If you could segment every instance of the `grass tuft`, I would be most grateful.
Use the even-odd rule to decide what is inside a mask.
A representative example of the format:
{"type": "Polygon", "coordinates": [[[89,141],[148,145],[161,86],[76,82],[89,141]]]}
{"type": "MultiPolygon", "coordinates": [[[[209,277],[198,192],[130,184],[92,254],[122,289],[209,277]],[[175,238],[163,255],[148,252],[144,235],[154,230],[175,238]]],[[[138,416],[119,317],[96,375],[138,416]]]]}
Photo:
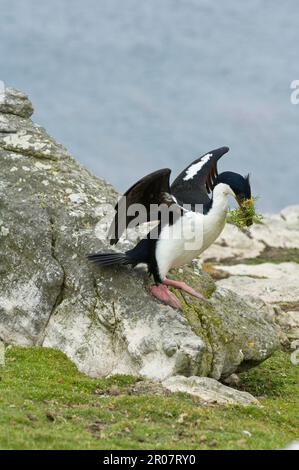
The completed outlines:
{"type": "Polygon", "coordinates": [[[263,222],[263,218],[262,214],[257,213],[255,208],[255,204],[258,198],[252,198],[247,200],[242,203],[241,207],[234,209],[230,210],[227,217],[227,222],[232,224],[236,226],[240,229],[244,229],[253,223],[257,224],[261,224],[263,222]]]}

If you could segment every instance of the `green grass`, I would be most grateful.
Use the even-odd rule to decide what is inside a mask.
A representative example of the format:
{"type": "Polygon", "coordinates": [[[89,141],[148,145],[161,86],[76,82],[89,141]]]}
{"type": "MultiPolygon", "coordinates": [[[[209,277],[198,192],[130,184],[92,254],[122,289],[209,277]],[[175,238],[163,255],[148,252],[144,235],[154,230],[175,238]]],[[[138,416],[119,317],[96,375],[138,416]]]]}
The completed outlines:
{"type": "Polygon", "coordinates": [[[278,264],[282,263],[289,262],[299,263],[299,248],[285,248],[265,247],[262,253],[258,256],[254,258],[237,258],[235,257],[223,259],[220,262],[215,259],[206,260],[211,264],[215,264],[232,265],[241,264],[256,265],[266,263],[278,264]]]}
{"type": "Polygon", "coordinates": [[[266,247],[264,251],[260,255],[255,258],[251,258],[240,261],[245,264],[254,264],[271,263],[278,264],[286,262],[290,262],[299,263],[299,250],[296,248],[276,248],[266,247]]]}
{"type": "Polygon", "coordinates": [[[50,349],[13,347],[7,350],[5,366],[0,366],[0,449],[195,449],[269,449],[280,448],[299,436],[299,402],[298,389],[299,367],[292,365],[287,353],[279,353],[254,370],[242,374],[243,382],[242,388],[260,397],[262,406],[239,407],[235,406],[203,406],[198,400],[182,394],[157,394],[151,389],[136,393],[136,377],[118,376],[108,379],[92,379],[78,372],[74,365],[61,353],[50,349]],[[252,433],[250,438],[244,431],[252,433]]]}

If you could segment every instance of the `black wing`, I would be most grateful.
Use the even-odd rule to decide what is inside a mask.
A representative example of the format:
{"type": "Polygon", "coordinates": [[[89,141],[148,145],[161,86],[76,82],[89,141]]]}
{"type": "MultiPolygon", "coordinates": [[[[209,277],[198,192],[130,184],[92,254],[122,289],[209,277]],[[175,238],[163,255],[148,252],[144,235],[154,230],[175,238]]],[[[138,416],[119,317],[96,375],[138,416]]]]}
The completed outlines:
{"type": "Polygon", "coordinates": [[[134,184],[119,200],[115,207],[116,213],[113,221],[110,227],[108,235],[111,245],[116,244],[119,240],[120,237],[131,221],[135,219],[135,215],[127,215],[127,209],[134,204],[142,204],[146,209],[148,219],[143,221],[145,222],[150,220],[150,205],[155,204],[159,205],[163,203],[170,205],[174,202],[170,194],[170,185],[169,181],[171,170],[166,168],[154,172],[144,177],[134,184]]]}
{"type": "Polygon", "coordinates": [[[210,203],[209,194],[213,188],[216,179],[218,175],[217,168],[217,162],[223,155],[229,151],[229,147],[223,147],[210,151],[193,162],[175,179],[171,186],[171,192],[177,199],[180,204],[190,204],[193,208],[195,204],[201,204],[206,205],[210,203]]]}

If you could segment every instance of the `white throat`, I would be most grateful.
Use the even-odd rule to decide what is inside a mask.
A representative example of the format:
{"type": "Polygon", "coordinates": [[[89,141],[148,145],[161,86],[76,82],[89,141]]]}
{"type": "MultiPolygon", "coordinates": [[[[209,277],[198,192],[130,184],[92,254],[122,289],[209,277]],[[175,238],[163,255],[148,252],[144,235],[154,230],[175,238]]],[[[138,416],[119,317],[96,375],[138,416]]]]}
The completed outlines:
{"type": "Polygon", "coordinates": [[[228,196],[235,196],[229,185],[222,183],[220,183],[214,187],[213,195],[212,206],[209,211],[204,218],[204,223],[205,231],[208,232],[207,240],[207,244],[213,243],[218,237],[222,231],[225,225],[227,213],[229,208],[228,201],[228,196]]]}
{"type": "Polygon", "coordinates": [[[225,209],[227,212],[228,208],[228,196],[232,196],[234,197],[235,195],[230,186],[224,183],[220,183],[215,186],[215,187],[213,191],[213,197],[212,206],[210,210],[210,211],[217,210],[225,209]]]}

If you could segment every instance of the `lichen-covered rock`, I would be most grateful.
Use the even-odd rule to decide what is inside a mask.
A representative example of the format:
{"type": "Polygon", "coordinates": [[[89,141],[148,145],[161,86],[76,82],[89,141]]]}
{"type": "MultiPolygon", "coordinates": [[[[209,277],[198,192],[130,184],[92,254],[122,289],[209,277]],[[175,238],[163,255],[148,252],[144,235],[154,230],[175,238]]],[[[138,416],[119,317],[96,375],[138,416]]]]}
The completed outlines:
{"type": "MultiPolygon", "coordinates": [[[[148,293],[148,278],[143,269],[93,267],[86,261],[86,254],[111,248],[101,236],[112,212],[110,204],[115,203],[117,194],[111,185],[91,174],[74,160],[61,145],[56,143],[44,130],[29,119],[33,109],[27,97],[12,89],[6,89],[7,96],[0,107],[0,337],[6,343],[50,346],[64,351],[84,372],[94,376],[118,373],[139,374],[161,380],[173,375],[205,375],[218,379],[259,363],[272,354],[279,346],[278,332],[272,320],[262,308],[257,309],[233,292],[218,288],[207,274],[203,274],[195,265],[172,274],[177,277],[184,277],[195,286],[202,289],[210,299],[206,302],[187,297],[183,298],[184,312],[176,311],[155,301],[148,293]]],[[[123,241],[118,249],[125,249],[131,242],[123,241]]]]}
{"type": "Polygon", "coordinates": [[[10,114],[25,118],[30,118],[33,113],[33,108],[32,104],[27,95],[15,89],[8,87],[3,89],[3,91],[1,86],[0,105],[0,113],[5,114],[10,114]]]}

